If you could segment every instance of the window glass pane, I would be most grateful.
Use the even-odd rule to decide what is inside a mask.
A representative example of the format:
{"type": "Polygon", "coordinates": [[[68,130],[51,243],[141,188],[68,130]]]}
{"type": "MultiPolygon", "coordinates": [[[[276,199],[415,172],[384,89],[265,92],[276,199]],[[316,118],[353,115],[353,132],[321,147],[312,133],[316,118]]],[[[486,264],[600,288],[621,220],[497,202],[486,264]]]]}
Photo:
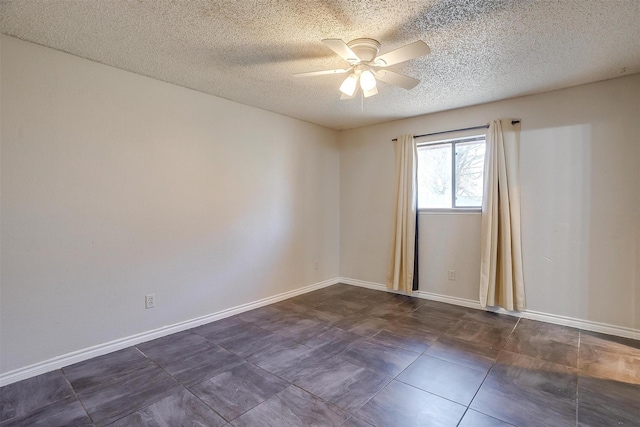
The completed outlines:
{"type": "Polygon", "coordinates": [[[456,158],[456,207],[479,207],[482,205],[483,183],[483,176],[485,145],[484,141],[478,142],[459,143],[455,144],[456,158]]]}
{"type": "Polygon", "coordinates": [[[418,208],[422,209],[431,208],[451,208],[452,192],[452,147],[450,143],[445,145],[423,146],[418,148],[418,208]]]}

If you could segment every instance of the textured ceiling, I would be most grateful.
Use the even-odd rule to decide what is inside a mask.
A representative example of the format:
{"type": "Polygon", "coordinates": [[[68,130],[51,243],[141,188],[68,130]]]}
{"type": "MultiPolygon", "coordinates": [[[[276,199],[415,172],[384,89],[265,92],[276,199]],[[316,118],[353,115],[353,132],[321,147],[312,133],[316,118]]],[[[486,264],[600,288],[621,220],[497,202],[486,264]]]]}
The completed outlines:
{"type": "Polygon", "coordinates": [[[467,0],[391,1],[338,0],[316,1],[292,0],[19,0],[0,0],[0,28],[3,33],[133,72],[336,129],[344,129],[561,88],[640,72],[640,0],[467,0]],[[381,41],[381,54],[420,39],[432,47],[431,55],[389,68],[422,80],[411,92],[380,83],[378,96],[341,101],[338,89],[345,75],[331,75],[300,79],[290,77],[293,73],[345,67],[346,63],[320,42],[325,38],[340,38],[346,41],[366,36],[381,41]]]}

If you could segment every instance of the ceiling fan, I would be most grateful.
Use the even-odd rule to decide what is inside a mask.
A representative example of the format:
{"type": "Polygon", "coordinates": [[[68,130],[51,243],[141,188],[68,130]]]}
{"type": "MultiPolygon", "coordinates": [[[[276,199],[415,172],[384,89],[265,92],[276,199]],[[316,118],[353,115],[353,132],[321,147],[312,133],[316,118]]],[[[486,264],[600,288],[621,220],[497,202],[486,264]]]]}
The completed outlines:
{"type": "Polygon", "coordinates": [[[380,44],[377,40],[366,38],[359,38],[346,43],[340,39],[325,39],[321,41],[350,64],[350,68],[317,71],[293,74],[294,77],[308,77],[331,74],[350,73],[340,87],[341,99],[347,99],[354,98],[358,91],[358,82],[365,98],[377,94],[377,80],[381,81],[410,90],[418,84],[420,80],[385,69],[386,67],[426,55],[431,51],[427,44],[420,40],[391,51],[379,56],[380,44]]]}

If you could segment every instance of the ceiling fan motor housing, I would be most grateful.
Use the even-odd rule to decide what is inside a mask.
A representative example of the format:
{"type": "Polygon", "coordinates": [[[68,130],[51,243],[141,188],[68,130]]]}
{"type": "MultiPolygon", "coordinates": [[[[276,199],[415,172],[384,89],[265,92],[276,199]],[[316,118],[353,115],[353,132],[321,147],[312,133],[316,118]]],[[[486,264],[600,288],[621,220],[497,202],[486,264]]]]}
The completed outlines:
{"type": "Polygon", "coordinates": [[[362,62],[370,62],[374,60],[378,54],[380,49],[380,43],[376,40],[368,38],[361,38],[350,41],[347,44],[358,57],[362,62]]]}

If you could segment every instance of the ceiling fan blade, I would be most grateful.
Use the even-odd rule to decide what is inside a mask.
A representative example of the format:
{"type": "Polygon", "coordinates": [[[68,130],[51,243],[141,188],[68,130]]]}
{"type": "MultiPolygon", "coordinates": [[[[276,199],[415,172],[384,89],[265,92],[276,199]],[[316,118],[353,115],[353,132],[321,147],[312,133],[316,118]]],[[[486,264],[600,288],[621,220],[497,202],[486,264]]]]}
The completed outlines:
{"type": "Polygon", "coordinates": [[[294,77],[309,77],[322,75],[335,74],[339,74],[348,72],[351,69],[335,69],[331,70],[326,70],[310,72],[300,73],[293,74],[294,77]]]}
{"type": "Polygon", "coordinates": [[[343,40],[339,39],[323,39],[322,42],[328,47],[345,60],[350,63],[359,63],[360,59],[353,51],[343,40]]]}
{"type": "Polygon", "coordinates": [[[380,70],[375,73],[375,76],[378,80],[409,90],[415,87],[420,81],[420,80],[388,70],[380,70]]]}
{"type": "Polygon", "coordinates": [[[365,98],[367,98],[374,95],[378,94],[378,92],[377,87],[372,88],[374,89],[368,90],[363,90],[363,94],[365,98]]]}
{"type": "Polygon", "coordinates": [[[423,56],[429,54],[431,51],[428,45],[422,41],[417,41],[381,55],[374,59],[375,66],[385,67],[423,56]]]}

